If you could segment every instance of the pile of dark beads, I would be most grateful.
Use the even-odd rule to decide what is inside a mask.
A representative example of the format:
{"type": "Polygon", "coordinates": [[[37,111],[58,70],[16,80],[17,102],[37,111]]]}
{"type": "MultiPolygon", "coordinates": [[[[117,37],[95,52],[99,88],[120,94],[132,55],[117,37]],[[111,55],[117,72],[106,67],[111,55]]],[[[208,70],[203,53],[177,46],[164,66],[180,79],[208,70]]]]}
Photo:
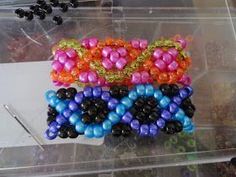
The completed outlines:
{"type": "Polygon", "coordinates": [[[112,126],[112,135],[115,137],[121,137],[119,136],[127,137],[131,135],[132,131],[131,127],[130,126],[126,124],[119,123],[117,124],[112,126]]]}
{"type": "Polygon", "coordinates": [[[120,85],[116,85],[118,86],[112,86],[110,89],[110,93],[113,98],[121,99],[122,98],[128,95],[129,91],[128,87],[126,86],[120,85]]]}
{"type": "MultiPolygon", "coordinates": [[[[69,3],[59,2],[59,0],[50,0],[50,4],[47,4],[45,0],[37,0],[36,5],[32,5],[28,8],[30,9],[26,11],[20,8],[16,9],[15,12],[19,18],[24,18],[29,21],[33,20],[35,14],[40,20],[44,20],[46,18],[46,14],[51,14],[53,11],[52,7],[60,7],[61,11],[63,12],[67,12],[69,7],[70,6],[74,8],[76,8],[80,5],[79,4],[78,0],[70,0],[70,2],[69,3]]],[[[54,16],[53,19],[52,19],[55,24],[60,25],[63,23],[63,20],[61,16],[54,16]]]]}

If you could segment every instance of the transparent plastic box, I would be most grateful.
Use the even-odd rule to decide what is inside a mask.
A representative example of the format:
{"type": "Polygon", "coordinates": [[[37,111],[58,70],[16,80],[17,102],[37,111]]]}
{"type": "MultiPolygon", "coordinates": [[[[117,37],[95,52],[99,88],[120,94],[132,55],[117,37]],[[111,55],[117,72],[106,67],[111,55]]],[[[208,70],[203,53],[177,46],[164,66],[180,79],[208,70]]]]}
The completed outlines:
{"type": "MultiPolygon", "coordinates": [[[[117,2],[112,2],[121,6],[113,7],[80,7],[76,9],[72,9],[63,15],[64,23],[60,26],[55,26],[49,17],[42,21],[36,19],[30,22],[17,18],[13,12],[16,8],[28,6],[31,1],[19,1],[11,2],[5,1],[0,8],[0,64],[13,63],[42,62],[51,59],[51,47],[62,38],[83,38],[89,36],[95,36],[101,39],[107,37],[122,38],[128,40],[135,37],[147,39],[151,41],[164,37],[171,37],[178,34],[191,40],[188,49],[193,61],[189,72],[193,79],[194,94],[193,99],[197,109],[194,119],[197,128],[195,133],[191,135],[180,134],[175,136],[168,136],[161,134],[156,138],[142,138],[134,137],[117,139],[109,136],[105,138],[103,145],[95,146],[72,143],[68,144],[44,145],[45,152],[37,146],[31,146],[4,148],[0,149],[0,176],[63,176],[118,172],[122,171],[158,168],[167,168],[172,169],[176,166],[182,166],[223,162],[227,161],[236,156],[236,78],[236,56],[235,15],[229,13],[234,11],[227,5],[232,2],[217,0],[210,0],[204,1],[194,0],[185,7],[185,1],[181,1],[180,5],[171,5],[162,1],[162,6],[148,4],[142,7],[129,5],[123,6],[117,2]]],[[[0,84],[0,91],[6,94],[11,94],[6,86],[0,84]]],[[[8,131],[0,130],[1,137],[15,130],[11,127],[8,131]]],[[[0,77],[9,77],[7,69],[4,75],[0,75],[0,77]]],[[[196,173],[199,177],[201,168],[196,168],[196,173]]],[[[27,90],[31,90],[31,85],[27,84],[27,90]]],[[[61,14],[59,10],[55,10],[55,14],[61,14]]],[[[19,94],[31,94],[26,91],[19,94]]],[[[15,89],[22,85],[16,84],[15,89]]],[[[0,97],[1,108],[3,103],[0,97]]],[[[36,110],[36,114],[42,113],[36,110]]]]}

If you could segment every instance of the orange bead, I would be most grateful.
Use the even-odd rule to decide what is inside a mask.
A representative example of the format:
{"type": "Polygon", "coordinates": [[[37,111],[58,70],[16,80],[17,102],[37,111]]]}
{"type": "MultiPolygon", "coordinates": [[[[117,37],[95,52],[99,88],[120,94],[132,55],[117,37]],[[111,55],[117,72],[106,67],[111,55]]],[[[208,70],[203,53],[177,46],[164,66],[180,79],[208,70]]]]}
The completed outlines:
{"type": "Polygon", "coordinates": [[[159,75],[159,79],[161,83],[167,83],[169,79],[168,74],[166,73],[162,73],[159,75]]]}
{"type": "Polygon", "coordinates": [[[133,49],[134,50],[131,50],[129,54],[132,60],[136,59],[139,55],[139,52],[137,50],[133,49]]]}
{"type": "Polygon", "coordinates": [[[143,65],[144,69],[147,70],[148,70],[153,67],[153,62],[150,60],[146,60],[144,64],[143,65]]]}
{"type": "Polygon", "coordinates": [[[188,67],[188,63],[184,60],[183,60],[179,62],[181,69],[182,67],[185,71],[188,67]]]}
{"type": "Polygon", "coordinates": [[[176,74],[178,78],[182,77],[183,73],[184,75],[184,70],[182,68],[178,68],[176,72],[176,74]]]}
{"type": "Polygon", "coordinates": [[[115,41],[116,45],[120,46],[124,46],[125,43],[124,40],[120,39],[118,39],[115,41]]]}
{"type": "Polygon", "coordinates": [[[71,73],[74,77],[78,77],[80,73],[80,70],[76,67],[72,69],[71,72],[71,73]]]}
{"type": "Polygon", "coordinates": [[[50,76],[53,81],[56,81],[58,79],[58,75],[56,71],[54,70],[53,69],[50,73],[50,76]]]}
{"type": "Polygon", "coordinates": [[[105,44],[108,45],[112,45],[114,42],[115,41],[111,38],[107,38],[105,41],[105,44]]]}
{"type": "Polygon", "coordinates": [[[90,50],[92,56],[96,58],[101,58],[101,52],[98,48],[94,48],[90,50]]]}
{"type": "Polygon", "coordinates": [[[176,83],[178,78],[177,77],[176,73],[169,73],[169,82],[167,83],[171,84],[176,83]]]}
{"type": "Polygon", "coordinates": [[[158,69],[155,67],[151,67],[150,69],[150,73],[152,76],[153,77],[157,77],[160,73],[159,69],[158,69]]]}

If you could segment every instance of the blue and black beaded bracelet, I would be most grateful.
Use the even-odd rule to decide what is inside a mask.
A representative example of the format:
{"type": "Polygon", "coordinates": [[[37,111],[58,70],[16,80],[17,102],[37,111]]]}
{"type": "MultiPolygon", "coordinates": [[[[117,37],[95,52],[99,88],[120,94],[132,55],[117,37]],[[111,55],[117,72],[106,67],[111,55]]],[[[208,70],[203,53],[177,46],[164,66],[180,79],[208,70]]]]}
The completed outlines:
{"type": "Polygon", "coordinates": [[[141,136],[157,136],[160,130],[167,134],[174,134],[183,131],[191,134],[194,131],[195,127],[191,119],[193,116],[195,111],[195,107],[192,103],[190,98],[193,93],[193,89],[189,86],[181,88],[174,84],[163,84],[156,88],[150,84],[144,85],[137,85],[129,90],[127,86],[112,86],[109,90],[98,86],[94,87],[87,86],[83,90],[78,92],[75,88],[61,88],[57,91],[50,90],[46,92],[46,99],[49,105],[48,108],[48,128],[45,133],[45,137],[50,140],[55,138],[58,136],[61,138],[76,138],[79,134],[89,138],[100,138],[110,133],[115,136],[128,136],[133,133],[135,133],[141,136]]]}

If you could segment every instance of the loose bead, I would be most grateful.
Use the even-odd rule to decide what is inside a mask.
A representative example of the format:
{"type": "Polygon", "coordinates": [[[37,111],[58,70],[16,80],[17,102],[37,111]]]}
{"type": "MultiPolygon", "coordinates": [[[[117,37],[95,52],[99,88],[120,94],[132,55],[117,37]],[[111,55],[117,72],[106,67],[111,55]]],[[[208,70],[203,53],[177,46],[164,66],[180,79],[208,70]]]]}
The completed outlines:
{"type": "Polygon", "coordinates": [[[64,124],[68,121],[67,120],[64,116],[60,115],[59,114],[56,118],[56,122],[60,125],[64,124]]]}
{"type": "Polygon", "coordinates": [[[161,91],[159,90],[155,90],[154,92],[154,96],[158,101],[162,99],[163,95],[161,91]]]}
{"type": "Polygon", "coordinates": [[[76,111],[78,108],[78,106],[76,102],[72,100],[72,101],[69,102],[69,106],[68,104],[70,110],[72,111],[76,111]]]}
{"type": "Polygon", "coordinates": [[[153,54],[154,59],[161,59],[163,52],[163,50],[161,49],[155,49],[155,50],[153,54]]]}
{"type": "Polygon", "coordinates": [[[118,116],[115,112],[110,112],[108,115],[108,119],[114,124],[119,122],[120,120],[119,114],[118,116]]]}
{"type": "Polygon", "coordinates": [[[168,66],[173,60],[172,56],[168,53],[164,53],[162,57],[162,59],[168,66]]]}
{"type": "Polygon", "coordinates": [[[55,71],[60,72],[63,70],[63,65],[58,61],[53,61],[52,66],[52,67],[55,71]]]}
{"type": "Polygon", "coordinates": [[[163,98],[159,101],[161,102],[159,103],[162,108],[166,108],[170,102],[170,99],[167,97],[166,96],[162,97],[163,98]]]}
{"type": "Polygon", "coordinates": [[[125,48],[121,47],[122,48],[118,48],[117,51],[120,55],[121,57],[125,57],[127,54],[127,52],[125,48]]]}
{"type": "Polygon", "coordinates": [[[83,93],[85,97],[92,97],[92,95],[93,89],[91,87],[87,86],[84,88],[84,92],[83,93]]]}
{"type": "Polygon", "coordinates": [[[111,98],[108,103],[108,108],[111,110],[113,110],[116,106],[118,104],[118,100],[113,98],[111,98]]]}
{"type": "Polygon", "coordinates": [[[111,130],[112,126],[112,124],[110,120],[108,119],[106,120],[102,123],[102,125],[103,129],[107,131],[110,130],[111,130]]]}
{"type": "Polygon", "coordinates": [[[116,62],[115,64],[117,69],[122,70],[124,68],[127,63],[126,59],[122,58],[119,58],[116,62]]]}
{"type": "Polygon", "coordinates": [[[93,138],[94,136],[93,126],[92,125],[88,125],[85,130],[84,133],[85,136],[89,138],[93,138]]]}
{"type": "Polygon", "coordinates": [[[91,72],[91,70],[88,74],[88,78],[89,82],[93,83],[97,82],[97,80],[98,78],[96,73],[95,72],[91,72]]]}
{"type": "Polygon", "coordinates": [[[165,121],[162,119],[158,119],[156,122],[156,124],[158,127],[162,129],[165,125],[165,121]]]}
{"type": "Polygon", "coordinates": [[[112,69],[113,65],[113,64],[109,59],[105,58],[106,59],[103,59],[102,63],[103,67],[109,70],[110,69],[112,69]]]}
{"type": "Polygon", "coordinates": [[[137,119],[133,119],[130,124],[132,128],[132,129],[139,130],[140,124],[138,120],[137,119]]]}
{"type": "Polygon", "coordinates": [[[126,123],[130,123],[132,121],[133,117],[133,116],[130,112],[126,112],[123,116],[122,118],[122,122],[126,123]]]}
{"type": "Polygon", "coordinates": [[[143,85],[138,85],[136,86],[136,90],[138,94],[139,95],[144,95],[145,93],[145,86],[143,85]]]}
{"type": "Polygon", "coordinates": [[[152,85],[150,84],[146,85],[145,86],[145,95],[148,96],[153,96],[154,94],[154,89],[152,85]]]}
{"type": "Polygon", "coordinates": [[[93,127],[93,131],[94,137],[99,138],[103,136],[104,135],[103,130],[103,129],[100,125],[96,125],[93,127]]]}
{"type": "Polygon", "coordinates": [[[118,104],[116,107],[116,112],[119,116],[123,116],[125,112],[125,110],[126,110],[124,105],[122,104],[118,104]]]}
{"type": "Polygon", "coordinates": [[[75,127],[76,131],[79,133],[84,133],[86,126],[85,124],[80,121],[77,121],[75,127]]]}
{"type": "Polygon", "coordinates": [[[121,103],[127,108],[125,109],[129,109],[132,105],[133,103],[131,99],[127,97],[124,97],[121,101],[121,103]]]}
{"type": "Polygon", "coordinates": [[[81,72],[79,76],[79,78],[80,82],[85,83],[89,82],[88,81],[88,72],[81,72]]]}
{"type": "Polygon", "coordinates": [[[135,100],[138,98],[138,95],[136,91],[135,90],[131,90],[133,91],[130,91],[128,97],[134,101],[135,100]]]}
{"type": "Polygon", "coordinates": [[[163,110],[161,114],[161,116],[164,120],[168,120],[171,119],[171,116],[170,112],[169,112],[165,110],[163,110]]]}
{"type": "Polygon", "coordinates": [[[74,99],[77,104],[80,104],[82,101],[84,97],[83,92],[78,92],[75,96],[75,98],[74,99]]]}
{"type": "Polygon", "coordinates": [[[75,124],[79,121],[80,117],[79,114],[75,113],[74,113],[69,117],[69,122],[73,125],[77,125],[75,124]]]}
{"type": "Polygon", "coordinates": [[[67,106],[64,102],[60,101],[62,102],[57,103],[56,108],[57,112],[62,113],[65,109],[67,106]]]}
{"type": "Polygon", "coordinates": [[[144,135],[145,136],[149,134],[149,126],[145,124],[144,124],[140,126],[140,135],[144,135]]]}
{"type": "Polygon", "coordinates": [[[109,57],[110,53],[112,50],[112,48],[110,47],[104,47],[102,50],[102,56],[106,58],[109,57]]]}
{"type": "Polygon", "coordinates": [[[111,97],[109,92],[107,91],[103,91],[101,97],[104,101],[108,102],[110,100],[110,96],[111,97]]]}
{"type": "Polygon", "coordinates": [[[157,59],[154,64],[155,64],[156,67],[162,71],[165,71],[166,69],[166,63],[163,61],[159,59],[157,59]]]}

